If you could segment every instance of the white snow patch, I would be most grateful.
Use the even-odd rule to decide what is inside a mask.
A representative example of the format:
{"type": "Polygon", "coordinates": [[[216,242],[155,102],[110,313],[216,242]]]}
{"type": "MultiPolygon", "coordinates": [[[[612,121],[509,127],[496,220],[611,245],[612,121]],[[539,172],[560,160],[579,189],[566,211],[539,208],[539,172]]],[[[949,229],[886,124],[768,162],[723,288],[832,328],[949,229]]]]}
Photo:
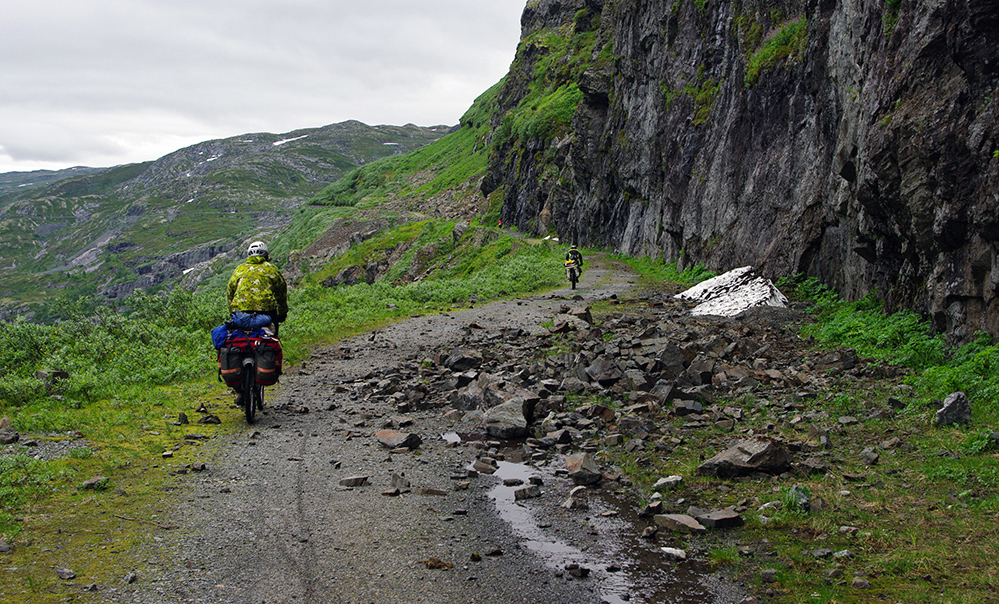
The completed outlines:
{"type": "Polygon", "coordinates": [[[277,141],[271,144],[274,146],[278,146],[294,141],[306,138],[310,135],[304,135],[298,137],[287,139],[277,141]]]}
{"type": "Polygon", "coordinates": [[[788,300],[771,281],[756,274],[752,266],[746,266],[731,271],[703,282],[675,296],[679,299],[699,303],[692,311],[692,315],[710,315],[730,317],[735,316],[750,308],[761,306],[786,307],[788,300]]]}
{"type": "Polygon", "coordinates": [[[182,271],[182,275],[186,275],[195,270],[196,268],[197,267],[192,267],[182,271]]]}
{"type": "Polygon", "coordinates": [[[21,187],[25,187],[33,185],[35,183],[26,183],[18,185],[19,189],[21,187]]]}

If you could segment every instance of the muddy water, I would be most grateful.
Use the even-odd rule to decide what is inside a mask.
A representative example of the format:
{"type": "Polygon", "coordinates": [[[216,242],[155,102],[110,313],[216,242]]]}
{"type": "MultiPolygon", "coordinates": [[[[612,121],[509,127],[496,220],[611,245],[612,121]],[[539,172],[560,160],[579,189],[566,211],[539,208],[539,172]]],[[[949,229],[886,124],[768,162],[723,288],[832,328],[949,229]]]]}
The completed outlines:
{"type": "MultiPolygon", "coordinates": [[[[587,489],[586,498],[589,509],[569,512],[578,515],[578,522],[585,522],[593,534],[599,535],[599,549],[574,545],[558,535],[559,530],[548,521],[548,512],[534,500],[516,501],[515,491],[530,483],[532,478],[542,482],[543,497],[560,497],[554,493],[568,493],[574,486],[570,480],[556,472],[557,462],[537,465],[523,461],[523,448],[510,445],[501,451],[497,471],[493,475],[499,482],[487,493],[495,504],[498,513],[518,537],[522,546],[533,553],[556,573],[569,579],[567,567],[577,565],[590,571],[584,581],[591,581],[603,601],[609,604],[662,603],[703,604],[732,601],[733,595],[717,593],[717,582],[704,580],[713,572],[705,562],[696,560],[672,561],[659,550],[663,542],[641,538],[642,529],[652,523],[651,519],[639,517],[634,505],[610,492],[597,488],[587,489]],[[504,486],[507,479],[521,480],[524,485],[504,486]]],[[[471,436],[449,433],[441,436],[450,443],[467,442],[471,436]]],[[[556,461],[562,456],[554,455],[556,461]]]]}

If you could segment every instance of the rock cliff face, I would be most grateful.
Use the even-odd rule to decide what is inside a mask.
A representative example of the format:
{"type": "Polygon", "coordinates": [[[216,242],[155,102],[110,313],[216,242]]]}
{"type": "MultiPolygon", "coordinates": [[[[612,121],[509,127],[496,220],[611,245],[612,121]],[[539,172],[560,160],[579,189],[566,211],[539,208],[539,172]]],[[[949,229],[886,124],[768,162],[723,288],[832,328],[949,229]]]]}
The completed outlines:
{"type": "Polygon", "coordinates": [[[751,263],[769,278],[802,272],[820,278],[851,299],[878,290],[890,308],[908,307],[931,316],[936,327],[960,342],[982,328],[999,335],[999,7],[993,0],[785,0],[720,2],[716,0],[531,0],[522,17],[522,43],[500,95],[500,111],[494,119],[493,152],[483,192],[503,191],[502,221],[536,233],[556,232],[565,240],[725,270],[751,263]],[[543,97],[559,88],[582,93],[566,125],[540,132],[515,122],[545,110],[543,97]],[[577,69],[554,68],[571,61],[577,69]]]}

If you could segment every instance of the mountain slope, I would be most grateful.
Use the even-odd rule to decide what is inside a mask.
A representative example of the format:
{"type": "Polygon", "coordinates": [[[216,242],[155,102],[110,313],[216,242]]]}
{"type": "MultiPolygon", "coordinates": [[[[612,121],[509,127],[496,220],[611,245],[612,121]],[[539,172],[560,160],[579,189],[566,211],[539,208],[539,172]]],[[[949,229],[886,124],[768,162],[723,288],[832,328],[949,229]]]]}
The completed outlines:
{"type": "Polygon", "coordinates": [[[176,151],[154,162],[90,171],[43,186],[16,188],[27,181],[24,175],[8,175],[7,202],[0,209],[0,299],[7,308],[45,300],[62,293],[97,294],[113,298],[124,296],[135,289],[154,289],[177,281],[185,270],[233,248],[254,235],[275,231],[288,223],[295,209],[349,169],[418,148],[445,135],[448,127],[369,126],[355,121],[281,134],[260,133],[204,142],[176,151]]]}

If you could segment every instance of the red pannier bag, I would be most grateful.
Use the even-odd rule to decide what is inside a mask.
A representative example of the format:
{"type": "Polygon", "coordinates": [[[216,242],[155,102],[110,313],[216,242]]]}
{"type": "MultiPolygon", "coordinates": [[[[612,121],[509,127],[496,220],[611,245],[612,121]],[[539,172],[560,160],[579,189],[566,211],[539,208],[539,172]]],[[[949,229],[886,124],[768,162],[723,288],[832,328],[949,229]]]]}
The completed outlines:
{"type": "Polygon", "coordinates": [[[229,387],[241,388],[243,380],[243,360],[246,356],[253,355],[252,340],[241,333],[237,334],[231,333],[227,338],[225,342],[218,352],[219,378],[229,387]]]}
{"type": "Polygon", "coordinates": [[[252,338],[252,348],[255,360],[256,374],[255,378],[257,383],[266,386],[275,384],[282,372],[283,360],[283,352],[278,338],[264,337],[262,338],[252,338]]]}

